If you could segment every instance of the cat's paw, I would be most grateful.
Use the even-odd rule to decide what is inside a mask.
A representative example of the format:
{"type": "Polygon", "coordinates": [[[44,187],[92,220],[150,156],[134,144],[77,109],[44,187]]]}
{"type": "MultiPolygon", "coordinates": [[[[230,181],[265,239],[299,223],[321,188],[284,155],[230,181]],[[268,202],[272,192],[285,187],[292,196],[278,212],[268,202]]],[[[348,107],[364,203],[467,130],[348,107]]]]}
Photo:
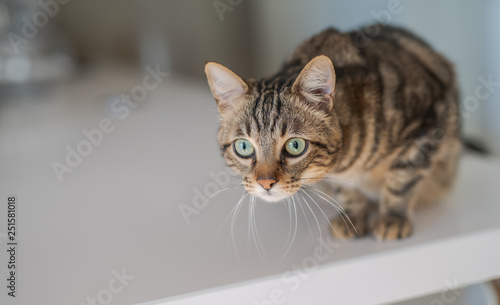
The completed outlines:
{"type": "Polygon", "coordinates": [[[377,218],[372,229],[372,232],[375,238],[379,240],[391,240],[402,239],[410,236],[412,232],[412,224],[410,220],[407,216],[399,215],[382,215],[377,218]]]}
{"type": "Polygon", "coordinates": [[[332,235],[336,238],[341,239],[350,239],[363,236],[367,234],[368,230],[367,219],[363,216],[350,216],[348,220],[344,215],[344,218],[340,217],[334,218],[331,222],[330,230],[332,235]]]}

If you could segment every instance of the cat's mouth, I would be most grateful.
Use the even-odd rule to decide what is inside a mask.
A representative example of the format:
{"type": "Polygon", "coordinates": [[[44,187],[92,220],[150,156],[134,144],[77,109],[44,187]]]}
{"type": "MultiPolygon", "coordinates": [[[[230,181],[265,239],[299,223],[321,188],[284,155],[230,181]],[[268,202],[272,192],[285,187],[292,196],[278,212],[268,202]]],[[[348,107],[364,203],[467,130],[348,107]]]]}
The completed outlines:
{"type": "Polygon", "coordinates": [[[266,201],[271,202],[277,202],[285,199],[293,195],[294,194],[286,193],[283,192],[279,190],[270,189],[272,190],[260,190],[252,194],[266,201]]]}

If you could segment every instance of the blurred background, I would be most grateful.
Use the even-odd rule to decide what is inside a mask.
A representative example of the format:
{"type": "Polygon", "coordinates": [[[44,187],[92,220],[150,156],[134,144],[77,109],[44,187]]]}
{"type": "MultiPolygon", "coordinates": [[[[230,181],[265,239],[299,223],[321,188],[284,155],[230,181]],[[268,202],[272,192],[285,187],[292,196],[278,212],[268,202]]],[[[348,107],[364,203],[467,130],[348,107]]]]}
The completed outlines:
{"type": "Polygon", "coordinates": [[[298,44],[311,35],[331,26],[344,30],[362,27],[373,22],[381,22],[404,26],[427,40],[455,63],[464,104],[464,123],[467,136],[486,145],[490,149],[500,154],[500,123],[496,118],[500,113],[500,104],[493,101],[500,96],[498,89],[483,100],[476,98],[475,90],[482,82],[477,78],[500,80],[500,48],[499,23],[500,4],[493,0],[470,1],[464,0],[423,0],[343,1],[321,0],[310,1],[286,0],[223,0],[205,1],[189,0],[179,1],[143,0],[139,1],[125,0],[51,0],[1,0],[0,5],[0,28],[3,34],[0,44],[0,82],[3,88],[13,84],[26,86],[66,79],[68,75],[76,76],[90,66],[115,64],[141,67],[159,64],[175,76],[180,75],[192,78],[203,78],[203,65],[207,60],[220,62],[245,77],[260,77],[273,73],[298,44]],[[29,37],[30,32],[38,32],[29,37]]]}
{"type": "MultiPolygon", "coordinates": [[[[215,197],[206,208],[195,205],[216,192],[218,179],[228,176],[216,142],[217,110],[203,73],[205,61],[216,61],[228,67],[244,78],[258,78],[274,73],[299,43],[329,26],[346,31],[379,22],[403,26],[421,36],[455,64],[460,88],[464,136],[500,156],[500,0],[307,0],[0,0],[0,199],[15,194],[19,199],[20,265],[19,304],[80,304],[106,287],[113,271],[125,269],[138,278],[121,294],[114,295],[114,304],[134,304],[233,283],[285,271],[309,255],[316,245],[302,222],[296,240],[287,257],[280,261],[282,243],[289,232],[289,214],[284,205],[259,205],[258,221],[263,243],[271,254],[270,266],[263,265],[255,248],[245,246],[247,227],[244,213],[233,233],[241,239],[238,245],[243,263],[235,255],[229,237],[234,229],[220,226],[241,196],[240,189],[215,197]]],[[[423,233],[403,243],[381,245],[370,239],[346,245],[333,260],[350,258],[444,238],[452,233],[465,234],[496,222],[496,214],[481,216],[474,204],[464,214],[447,212],[455,207],[447,205],[420,218],[423,233]]],[[[457,196],[474,202],[496,188],[487,183],[473,184],[488,177],[478,165],[457,196]]],[[[2,207],[0,220],[0,244],[5,236],[6,218],[2,207]]],[[[327,219],[320,219],[324,237],[328,235],[327,219]]],[[[1,250],[0,259],[3,265],[8,252],[1,250]]],[[[236,178],[227,178],[230,186],[239,182],[236,178]]],[[[1,293],[0,304],[8,304],[5,296],[1,293]]],[[[327,209],[328,217],[335,215],[335,211],[327,209]]],[[[477,166],[469,162],[469,171],[477,166]]]]}

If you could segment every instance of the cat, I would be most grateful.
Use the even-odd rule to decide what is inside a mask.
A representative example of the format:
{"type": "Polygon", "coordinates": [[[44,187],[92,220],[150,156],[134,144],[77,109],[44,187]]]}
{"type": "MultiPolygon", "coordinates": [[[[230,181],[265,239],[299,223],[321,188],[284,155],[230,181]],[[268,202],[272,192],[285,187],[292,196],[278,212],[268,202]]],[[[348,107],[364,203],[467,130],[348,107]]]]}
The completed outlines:
{"type": "Polygon", "coordinates": [[[445,57],[435,51],[423,40],[406,30],[386,25],[376,24],[366,28],[371,32],[370,40],[358,44],[360,31],[342,33],[332,28],[325,30],[302,43],[285,61],[282,67],[275,75],[259,80],[243,80],[228,68],[213,62],[206,63],[205,71],[210,89],[217,103],[221,121],[217,136],[221,151],[226,162],[242,179],[246,192],[270,202],[280,201],[319,181],[331,182],[331,195],[341,203],[356,230],[349,229],[340,216],[331,221],[331,232],[336,238],[347,239],[372,233],[377,240],[390,240],[406,238],[412,234],[414,211],[416,204],[437,201],[448,193],[453,184],[461,149],[458,95],[453,66],[445,57]],[[370,207],[374,204],[379,208],[376,217],[369,217],[370,207]]]}

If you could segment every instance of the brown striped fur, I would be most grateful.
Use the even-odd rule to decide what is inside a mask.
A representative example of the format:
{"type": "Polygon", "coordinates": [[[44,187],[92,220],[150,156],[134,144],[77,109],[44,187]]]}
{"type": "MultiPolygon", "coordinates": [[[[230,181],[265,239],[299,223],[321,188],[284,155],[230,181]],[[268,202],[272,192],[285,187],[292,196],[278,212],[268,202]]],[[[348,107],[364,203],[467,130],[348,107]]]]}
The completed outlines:
{"type": "MultiPolygon", "coordinates": [[[[332,181],[336,184],[332,189],[361,235],[368,232],[368,206],[370,202],[378,203],[379,214],[371,227],[374,235],[380,239],[402,238],[410,235],[412,211],[417,203],[437,200],[449,190],[455,175],[458,156],[460,151],[457,91],[453,69],[449,62],[422,40],[402,29],[380,25],[372,25],[370,40],[362,45],[356,44],[358,32],[342,33],[334,29],[328,29],[314,36],[300,45],[275,75],[259,80],[242,80],[228,69],[215,63],[208,63],[206,69],[208,80],[221,114],[221,124],[217,137],[226,163],[240,175],[248,192],[270,201],[280,200],[295,194],[303,185],[321,181],[332,181]],[[283,148],[286,141],[295,137],[304,138],[308,144],[306,153],[297,159],[287,156],[283,148]],[[247,139],[255,147],[255,156],[244,160],[235,154],[233,144],[236,139],[247,139]],[[277,180],[270,190],[264,189],[257,180],[265,178],[277,180]]],[[[333,234],[342,238],[354,237],[352,230],[348,230],[340,218],[332,221],[333,234]]]]}

